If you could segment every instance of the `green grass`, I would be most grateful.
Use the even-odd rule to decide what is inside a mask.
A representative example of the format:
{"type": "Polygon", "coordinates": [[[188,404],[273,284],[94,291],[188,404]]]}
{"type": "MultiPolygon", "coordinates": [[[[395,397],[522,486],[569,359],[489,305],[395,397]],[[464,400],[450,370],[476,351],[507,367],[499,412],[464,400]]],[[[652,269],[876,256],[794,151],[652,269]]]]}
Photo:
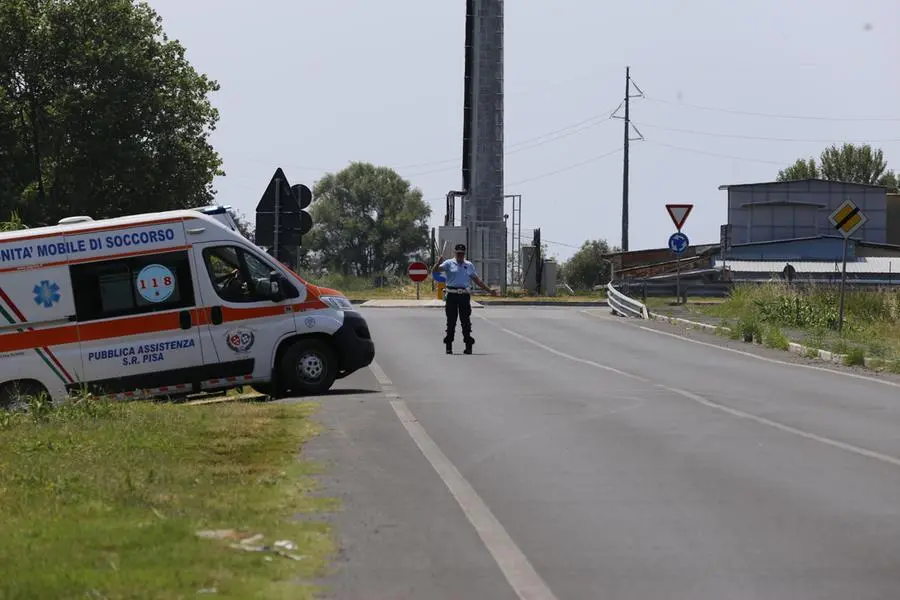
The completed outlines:
{"type": "MultiPolygon", "coordinates": [[[[641,300],[650,309],[662,309],[678,305],[688,307],[692,309],[694,306],[713,305],[722,304],[725,300],[717,298],[699,297],[688,296],[686,303],[679,304],[677,298],[673,297],[648,297],[645,301],[641,300]]],[[[634,297],[639,300],[641,296],[637,295],[634,297]]]]}
{"type": "Polygon", "coordinates": [[[829,287],[794,288],[781,284],[738,286],[727,300],[718,304],[698,305],[691,309],[703,314],[736,323],[743,337],[744,332],[765,343],[766,335],[776,347],[782,347],[788,337],[809,347],[830,350],[838,354],[847,354],[852,364],[862,364],[863,357],[876,357],[890,361],[900,358],[900,292],[893,290],[847,291],[845,297],[845,319],[842,333],[837,332],[839,299],[837,288],[829,287]],[[773,333],[776,328],[780,334],[773,333]]]}
{"type": "Polygon", "coordinates": [[[789,350],[789,341],[785,334],[776,326],[768,325],[763,333],[763,341],[766,346],[777,349],[784,350],[789,350]]]}
{"type": "Polygon", "coordinates": [[[328,525],[293,516],[333,508],[331,500],[312,497],[314,466],[295,457],[303,443],[316,433],[309,405],[229,403],[199,406],[141,403],[111,403],[83,400],[55,409],[47,403],[32,402],[30,414],[0,412],[0,573],[0,597],[25,599],[62,598],[188,598],[215,587],[216,598],[312,598],[316,588],[305,583],[322,574],[334,546],[328,525]],[[261,533],[266,545],[278,540],[293,540],[299,561],[270,552],[252,552],[230,548],[228,544],[261,533]],[[200,538],[198,530],[234,530],[233,540],[200,538]]]}

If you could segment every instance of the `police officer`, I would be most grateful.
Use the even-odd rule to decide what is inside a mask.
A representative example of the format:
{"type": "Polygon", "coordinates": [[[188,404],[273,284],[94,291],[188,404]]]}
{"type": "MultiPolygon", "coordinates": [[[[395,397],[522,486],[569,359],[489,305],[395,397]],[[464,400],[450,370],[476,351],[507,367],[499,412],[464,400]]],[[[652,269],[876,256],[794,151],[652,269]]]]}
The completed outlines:
{"type": "Polygon", "coordinates": [[[475,340],[471,337],[471,300],[470,296],[471,282],[475,283],[482,289],[496,296],[497,292],[485,284],[478,276],[474,264],[465,258],[466,246],[460,243],[455,246],[455,259],[443,260],[443,255],[439,256],[437,263],[433,266],[433,273],[443,272],[446,277],[446,301],[445,305],[446,323],[446,333],[444,340],[447,354],[452,354],[452,345],[455,334],[457,316],[460,318],[465,345],[464,354],[472,354],[472,346],[475,340]]]}

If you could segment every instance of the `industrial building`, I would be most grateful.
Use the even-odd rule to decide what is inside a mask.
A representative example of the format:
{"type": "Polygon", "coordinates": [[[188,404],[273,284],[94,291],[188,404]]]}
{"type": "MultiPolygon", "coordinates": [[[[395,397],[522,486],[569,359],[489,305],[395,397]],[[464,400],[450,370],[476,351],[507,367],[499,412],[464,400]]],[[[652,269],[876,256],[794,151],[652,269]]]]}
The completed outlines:
{"type": "Polygon", "coordinates": [[[468,245],[468,257],[475,265],[485,283],[505,289],[507,277],[507,227],[504,209],[504,94],[503,73],[504,13],[502,0],[466,0],[462,173],[462,189],[448,192],[444,226],[438,229],[439,248],[446,242],[450,248],[460,241],[468,245]],[[458,224],[456,214],[456,200],[461,204],[458,224]]]}
{"type": "MultiPolygon", "coordinates": [[[[725,279],[734,283],[787,278],[824,283],[837,282],[841,276],[843,245],[843,236],[823,235],[812,237],[733,245],[724,258],[719,247],[711,255],[712,267],[726,273],[725,279]]],[[[900,284],[900,246],[869,242],[850,238],[847,248],[847,279],[859,283],[889,285],[900,284]]]]}
{"type": "Polygon", "coordinates": [[[769,279],[773,276],[827,282],[840,278],[844,240],[834,229],[828,218],[845,200],[852,200],[869,220],[849,239],[847,248],[847,278],[858,282],[892,284],[900,283],[896,274],[900,266],[900,209],[896,196],[882,186],[830,181],[818,179],[719,186],[719,190],[727,191],[729,239],[723,251],[721,246],[711,255],[713,268],[723,270],[724,278],[735,282],[769,279]]]}
{"type": "Polygon", "coordinates": [[[868,222],[855,236],[865,241],[877,243],[887,243],[887,188],[881,186],[838,182],[816,179],[731,185],[723,185],[718,188],[727,192],[727,223],[731,225],[732,244],[808,238],[834,232],[827,217],[847,199],[852,200],[868,218],[868,222]]]}
{"type": "Polygon", "coordinates": [[[869,220],[847,242],[847,278],[859,284],[900,285],[900,195],[882,186],[809,179],[795,181],[724,185],[718,188],[727,192],[727,228],[719,244],[691,246],[679,260],[666,248],[612,254],[608,257],[616,265],[616,280],[665,281],[674,278],[677,263],[683,277],[734,282],[769,280],[773,278],[789,278],[807,281],[830,282],[840,279],[844,240],[834,229],[828,218],[845,200],[851,199],[869,220]]]}

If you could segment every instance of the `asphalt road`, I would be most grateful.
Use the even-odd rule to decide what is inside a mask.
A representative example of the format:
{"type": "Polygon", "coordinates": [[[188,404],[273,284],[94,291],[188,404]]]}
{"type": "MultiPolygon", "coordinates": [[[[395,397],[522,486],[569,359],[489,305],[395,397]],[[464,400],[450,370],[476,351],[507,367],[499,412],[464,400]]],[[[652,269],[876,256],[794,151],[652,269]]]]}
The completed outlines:
{"type": "Polygon", "coordinates": [[[442,311],[433,309],[364,309],[376,341],[378,366],[345,379],[323,402],[318,416],[328,430],[307,448],[308,455],[327,464],[323,493],[341,497],[344,507],[332,517],[344,547],[334,573],[324,581],[334,598],[361,599],[708,600],[867,600],[900,598],[900,385],[777,360],[814,364],[779,353],[760,350],[763,360],[717,347],[727,343],[710,336],[693,336],[711,345],[673,337],[669,326],[611,317],[608,312],[569,308],[492,308],[475,310],[475,356],[463,356],[458,332],[456,356],[442,353],[442,311]]]}

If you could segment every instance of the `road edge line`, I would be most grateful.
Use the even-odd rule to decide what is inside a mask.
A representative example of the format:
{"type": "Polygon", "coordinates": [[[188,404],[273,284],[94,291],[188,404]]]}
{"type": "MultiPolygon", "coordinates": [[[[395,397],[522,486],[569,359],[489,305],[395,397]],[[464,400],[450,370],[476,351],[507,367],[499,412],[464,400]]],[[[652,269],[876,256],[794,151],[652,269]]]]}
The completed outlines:
{"type": "MultiPolygon", "coordinates": [[[[481,316],[482,319],[503,331],[564,358],[625,376],[681,396],[700,404],[719,411],[788,433],[861,456],[874,459],[900,468],[900,458],[895,457],[819,435],[775,421],[710,401],[702,396],[637,375],[629,373],[592,361],[564,353],[494,323],[481,316]]],[[[648,331],[668,335],[704,345],[717,346],[684,338],[680,336],[643,327],[639,327],[648,331]]],[[[762,359],[780,363],[783,361],[750,355],[762,359]]],[[[885,382],[899,387],[900,385],[890,382],[885,382]]],[[[833,372],[829,370],[818,367],[818,369],[833,372]]],[[[791,363],[783,363],[792,367],[791,363]]],[[[871,378],[860,376],[865,379],[871,378]]]]}
{"type": "Polygon", "coordinates": [[[889,386],[900,388],[900,383],[892,381],[854,373],[850,373],[830,368],[799,363],[794,363],[768,357],[762,356],[749,352],[720,345],[693,339],[680,335],[669,332],[661,331],[640,325],[636,328],[652,333],[672,337],[687,342],[734,353],[756,359],[762,361],[791,367],[809,369],[829,373],[836,375],[864,380],[889,386]]]}
{"type": "MultiPolygon", "coordinates": [[[[671,337],[679,340],[741,355],[762,361],[794,368],[803,368],[872,382],[892,387],[900,388],[900,383],[885,379],[880,379],[874,376],[848,372],[828,367],[791,362],[763,356],[750,352],[722,345],[693,339],[685,336],[640,325],[643,320],[639,321],[633,319],[612,321],[623,325],[633,327],[652,333],[671,337]]],[[[594,319],[606,320],[605,316],[593,314],[588,310],[578,311],[589,318],[594,319]]],[[[834,359],[830,360],[821,356],[823,354],[833,354],[820,349],[820,359],[840,365],[838,361],[834,359]]],[[[667,318],[650,319],[671,324],[671,320],[667,318]]],[[[803,355],[799,352],[789,348],[788,353],[803,355]]],[[[696,322],[697,325],[702,325],[715,329],[715,326],[696,322]]],[[[686,324],[694,322],[676,318],[686,324]]],[[[805,347],[791,342],[793,346],[805,347]]],[[[488,321],[485,317],[478,315],[481,319],[488,321]]]]}
{"type": "Polygon", "coordinates": [[[391,388],[383,390],[399,420],[421,452],[444,483],[502,572],[511,587],[521,600],[558,600],[505,529],[471,485],[440,449],[421,424],[406,403],[393,390],[393,383],[377,363],[373,361],[369,366],[382,388],[391,388]]]}

